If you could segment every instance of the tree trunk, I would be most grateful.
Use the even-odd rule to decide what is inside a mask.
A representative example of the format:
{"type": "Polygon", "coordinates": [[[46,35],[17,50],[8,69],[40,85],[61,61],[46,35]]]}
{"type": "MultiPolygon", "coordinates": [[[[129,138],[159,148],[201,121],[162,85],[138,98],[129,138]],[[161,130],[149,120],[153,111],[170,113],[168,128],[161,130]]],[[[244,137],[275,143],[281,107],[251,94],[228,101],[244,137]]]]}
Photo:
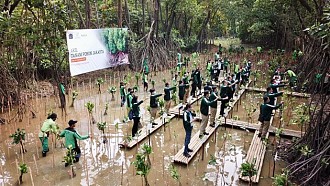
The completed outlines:
{"type": "Polygon", "coordinates": [[[85,0],[85,7],[86,21],[86,25],[85,23],[86,27],[86,28],[90,28],[91,13],[90,8],[90,4],[89,0],[85,0]]]}
{"type": "Polygon", "coordinates": [[[122,4],[121,0],[118,0],[118,27],[121,28],[122,28],[122,4]]]}
{"type": "Polygon", "coordinates": [[[142,0],[142,34],[144,37],[145,33],[145,0],[142,0]]]}
{"type": "Polygon", "coordinates": [[[125,17],[127,23],[127,27],[130,29],[131,28],[130,25],[131,24],[130,20],[130,16],[128,4],[127,0],[125,0],[125,15],[126,19],[125,17]]]}
{"type": "Polygon", "coordinates": [[[201,51],[203,40],[204,40],[203,35],[205,31],[207,24],[208,24],[211,17],[211,10],[208,10],[207,16],[204,21],[201,27],[201,30],[199,31],[198,38],[198,42],[197,51],[201,51]]]}
{"type": "Polygon", "coordinates": [[[154,31],[156,35],[156,39],[158,39],[159,22],[159,6],[160,2],[159,1],[161,0],[154,0],[154,15],[155,27],[155,31],[154,31]]]}

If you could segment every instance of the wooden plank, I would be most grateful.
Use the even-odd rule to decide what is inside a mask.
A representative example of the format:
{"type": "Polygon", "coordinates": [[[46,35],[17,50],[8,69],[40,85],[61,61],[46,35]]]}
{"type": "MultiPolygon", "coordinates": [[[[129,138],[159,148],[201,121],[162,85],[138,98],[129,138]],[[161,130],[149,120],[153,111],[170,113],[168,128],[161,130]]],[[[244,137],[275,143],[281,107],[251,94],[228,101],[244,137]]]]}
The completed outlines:
{"type": "MultiPolygon", "coordinates": [[[[307,93],[291,92],[284,92],[285,94],[298,97],[309,98],[311,95],[307,93]]],[[[248,87],[245,88],[245,89],[250,91],[265,92],[266,92],[266,89],[264,88],[248,87]]]]}
{"type": "MultiPolygon", "coordinates": [[[[198,132],[193,136],[189,145],[189,149],[190,147],[193,151],[190,155],[192,156],[189,158],[183,156],[184,147],[182,147],[174,157],[174,162],[185,164],[188,164],[194,157],[200,149],[210,137],[214,132],[219,127],[221,123],[216,120],[216,126],[214,127],[210,127],[209,124],[209,122],[207,126],[205,131],[209,133],[209,135],[204,135],[200,140],[199,136],[199,132],[198,132]]],[[[225,112],[225,116],[227,116],[230,111],[238,101],[241,97],[242,93],[243,95],[245,91],[245,89],[241,89],[237,97],[233,103],[232,101],[232,106],[226,108],[225,112]]],[[[217,110],[216,118],[218,118],[220,109],[218,109],[217,110]]],[[[179,112],[174,112],[174,114],[179,114],[179,112]]],[[[252,82],[250,81],[247,86],[252,82]]],[[[218,108],[220,107],[220,103],[218,106],[218,108]]],[[[181,111],[180,114],[181,116],[181,111]]]]}
{"type": "MultiPolygon", "coordinates": [[[[226,124],[224,123],[224,119],[221,119],[222,126],[226,125],[227,126],[229,127],[232,126],[239,129],[243,130],[248,129],[248,130],[252,130],[254,131],[259,129],[260,125],[255,123],[249,123],[244,121],[228,119],[227,120],[226,124]]],[[[302,132],[298,131],[287,129],[282,128],[282,134],[280,135],[290,137],[295,137],[299,138],[301,137],[301,133],[302,132]]],[[[275,135],[277,127],[271,126],[270,125],[269,132],[273,135],[275,135]]]]}
{"type": "Polygon", "coordinates": [[[132,148],[136,145],[142,141],[147,137],[150,135],[152,135],[152,133],[156,131],[176,116],[172,114],[167,117],[166,120],[169,120],[163,123],[162,118],[160,117],[155,119],[154,122],[158,124],[156,125],[154,125],[154,127],[150,129],[150,132],[148,132],[147,127],[147,125],[143,127],[143,128],[139,130],[139,134],[137,138],[138,139],[134,139],[128,143],[125,143],[125,141],[120,142],[119,145],[121,147],[132,148]]]}

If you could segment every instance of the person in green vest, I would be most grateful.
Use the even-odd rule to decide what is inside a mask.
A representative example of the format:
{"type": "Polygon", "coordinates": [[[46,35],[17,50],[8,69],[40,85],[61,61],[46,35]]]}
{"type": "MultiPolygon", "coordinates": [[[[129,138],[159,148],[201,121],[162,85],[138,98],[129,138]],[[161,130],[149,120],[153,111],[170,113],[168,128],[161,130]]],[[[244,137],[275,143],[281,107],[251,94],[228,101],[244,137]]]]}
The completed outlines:
{"type": "Polygon", "coordinates": [[[171,106],[171,91],[175,90],[177,88],[175,87],[171,87],[170,88],[169,83],[165,83],[164,94],[165,107],[165,111],[168,115],[169,114],[169,110],[171,106]]]}
{"type": "Polygon", "coordinates": [[[197,115],[192,111],[192,107],[191,104],[187,104],[184,109],[183,116],[183,125],[186,133],[185,137],[184,146],[184,150],[183,155],[188,158],[192,156],[188,153],[194,151],[188,147],[188,146],[190,142],[193,126],[193,122],[195,121],[194,117],[197,115]]]}
{"type": "Polygon", "coordinates": [[[220,57],[219,52],[216,52],[214,56],[215,57],[214,60],[216,63],[218,61],[220,57]]]}
{"type": "MultiPolygon", "coordinates": [[[[80,140],[84,140],[89,138],[89,135],[81,136],[75,129],[75,128],[77,121],[75,120],[70,120],[68,123],[69,127],[62,131],[59,136],[61,137],[65,137],[65,147],[69,149],[71,146],[75,156],[74,163],[80,162],[79,161],[79,159],[81,155],[81,151],[79,145],[78,147],[77,139],[80,140]]],[[[65,167],[66,167],[70,164],[66,163],[65,162],[65,167]]]]}
{"type": "Polygon", "coordinates": [[[221,56],[222,55],[223,49],[222,45],[220,43],[219,46],[218,52],[221,56]]]}
{"type": "Polygon", "coordinates": [[[127,95],[124,82],[120,82],[120,89],[121,103],[121,107],[123,107],[125,103],[126,97],[126,93],[127,95]]]}
{"type": "Polygon", "coordinates": [[[158,102],[158,97],[162,96],[162,94],[155,94],[155,89],[150,89],[150,94],[151,92],[150,99],[150,113],[151,121],[152,125],[156,125],[158,124],[153,121],[156,119],[159,105],[158,102]]]}
{"type": "Polygon", "coordinates": [[[265,95],[263,96],[269,97],[270,101],[269,102],[270,105],[274,105],[275,103],[275,98],[283,95],[283,92],[273,93],[273,89],[271,87],[267,87],[266,91],[267,91],[265,95]]]}
{"type": "Polygon", "coordinates": [[[284,102],[282,102],[278,105],[274,106],[274,105],[269,104],[270,100],[269,97],[265,96],[263,97],[264,103],[260,105],[260,112],[258,120],[260,123],[260,125],[258,137],[261,137],[262,140],[264,140],[268,131],[270,124],[271,117],[272,113],[273,110],[277,109],[282,106],[284,102]]]}
{"type": "Polygon", "coordinates": [[[229,62],[230,64],[228,57],[225,57],[224,60],[224,69],[225,73],[228,73],[229,62]]]}
{"type": "Polygon", "coordinates": [[[204,91],[204,95],[201,101],[200,110],[202,118],[200,130],[199,137],[202,138],[204,134],[205,135],[209,135],[209,133],[205,132],[205,129],[208,123],[209,119],[209,106],[213,103],[217,101],[217,99],[212,101],[209,101],[210,92],[208,91],[204,91]]]}
{"type": "Polygon", "coordinates": [[[138,101],[138,96],[136,95],[135,94],[132,100],[132,105],[133,119],[132,136],[133,137],[135,137],[138,130],[138,126],[140,122],[140,106],[143,102],[143,100],[142,100],[138,102],[137,99],[138,101]]]}
{"type": "Polygon", "coordinates": [[[144,73],[143,72],[142,79],[144,87],[144,91],[147,92],[148,90],[148,74],[144,73]]]}
{"type": "Polygon", "coordinates": [[[297,78],[296,74],[290,69],[289,69],[284,73],[288,75],[289,79],[289,86],[292,88],[296,86],[297,78]]]}
{"type": "Polygon", "coordinates": [[[208,60],[206,69],[207,69],[208,74],[211,75],[212,65],[211,61],[209,60],[208,60]]]}
{"type": "Polygon", "coordinates": [[[126,96],[126,102],[127,100],[126,104],[127,114],[129,114],[129,113],[132,108],[132,104],[133,94],[133,90],[130,88],[128,88],[128,94],[126,96]]]}
{"type": "Polygon", "coordinates": [[[143,62],[143,74],[144,74],[148,75],[149,73],[148,59],[148,57],[145,57],[144,61],[143,62]]]}
{"type": "Polygon", "coordinates": [[[180,63],[181,63],[181,57],[182,57],[181,53],[177,53],[177,62],[180,63]]]}
{"type": "Polygon", "coordinates": [[[48,142],[48,138],[50,134],[51,129],[53,129],[57,128],[57,123],[56,125],[55,121],[57,118],[57,114],[55,113],[51,113],[43,123],[40,131],[38,135],[42,145],[42,156],[45,157],[46,157],[46,155],[49,150],[48,142]]]}

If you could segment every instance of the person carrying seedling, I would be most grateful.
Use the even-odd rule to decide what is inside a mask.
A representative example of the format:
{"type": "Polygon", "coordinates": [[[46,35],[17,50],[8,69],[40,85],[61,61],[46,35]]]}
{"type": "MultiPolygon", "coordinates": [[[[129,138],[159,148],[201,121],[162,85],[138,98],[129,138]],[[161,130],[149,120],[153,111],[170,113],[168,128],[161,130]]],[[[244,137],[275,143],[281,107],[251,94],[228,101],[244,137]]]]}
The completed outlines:
{"type": "Polygon", "coordinates": [[[125,89],[125,85],[124,82],[120,82],[120,89],[121,103],[121,107],[123,107],[125,103],[126,98],[126,94],[127,94],[125,89]]]}
{"type": "Polygon", "coordinates": [[[269,102],[270,105],[274,105],[275,103],[275,97],[278,97],[283,95],[283,92],[275,93],[273,93],[273,89],[271,87],[267,87],[266,91],[267,91],[265,95],[263,95],[269,97],[270,101],[269,102]]]}
{"type": "Polygon", "coordinates": [[[177,88],[175,87],[171,87],[170,88],[169,83],[165,83],[164,94],[165,107],[165,111],[168,115],[169,114],[169,110],[171,106],[171,91],[175,90],[177,88]]]}
{"type": "Polygon", "coordinates": [[[158,110],[158,97],[162,96],[162,94],[155,94],[155,89],[150,89],[150,94],[151,92],[150,99],[150,113],[151,121],[152,125],[156,125],[158,124],[153,121],[156,119],[156,118],[158,110]]]}
{"type": "Polygon", "coordinates": [[[273,92],[274,93],[278,93],[278,89],[279,87],[283,87],[287,85],[285,84],[280,84],[276,83],[276,79],[272,79],[270,84],[269,87],[271,87],[273,92]]]}
{"type": "Polygon", "coordinates": [[[200,111],[202,116],[201,126],[200,129],[199,138],[202,138],[204,134],[205,135],[209,135],[209,133],[205,132],[205,129],[208,123],[209,119],[209,106],[213,103],[217,101],[217,99],[212,101],[209,101],[210,92],[208,91],[204,91],[204,95],[202,99],[200,107],[200,111]]]}
{"type": "Polygon", "coordinates": [[[261,137],[262,140],[264,140],[268,131],[270,124],[271,117],[272,113],[273,110],[277,109],[282,106],[284,102],[282,102],[278,105],[274,106],[274,105],[269,104],[270,100],[269,97],[265,96],[263,97],[264,103],[260,105],[260,112],[258,120],[260,123],[260,125],[258,137],[261,137]]]}
{"type": "Polygon", "coordinates": [[[144,91],[147,92],[148,90],[148,74],[144,73],[143,72],[142,78],[144,87],[144,91]]]}
{"type": "Polygon", "coordinates": [[[40,131],[38,136],[42,144],[42,156],[45,157],[46,157],[46,155],[49,150],[48,143],[48,139],[50,130],[57,127],[55,121],[57,118],[57,114],[55,113],[51,113],[43,123],[40,131]]]}
{"type": "MultiPolygon", "coordinates": [[[[78,133],[75,129],[75,128],[77,121],[75,120],[70,120],[68,123],[69,127],[68,127],[64,130],[63,130],[59,136],[61,137],[65,137],[65,145],[68,150],[71,146],[74,152],[75,156],[74,163],[80,162],[79,161],[79,159],[81,155],[81,151],[79,145],[78,147],[77,139],[80,140],[84,140],[89,138],[91,136],[87,135],[83,136],[78,133]]],[[[70,164],[66,163],[65,162],[65,167],[66,167],[70,164]]]]}
{"type": "Polygon", "coordinates": [[[188,146],[190,142],[193,126],[193,124],[191,124],[195,121],[194,117],[197,115],[192,111],[192,107],[191,104],[188,103],[185,107],[184,109],[183,118],[183,125],[186,133],[185,137],[184,146],[184,150],[183,155],[188,158],[192,156],[188,153],[194,151],[188,147],[188,146]]]}
{"type": "Polygon", "coordinates": [[[289,69],[284,73],[288,75],[289,79],[289,85],[292,89],[293,88],[296,86],[297,78],[296,74],[290,69],[289,69]]]}

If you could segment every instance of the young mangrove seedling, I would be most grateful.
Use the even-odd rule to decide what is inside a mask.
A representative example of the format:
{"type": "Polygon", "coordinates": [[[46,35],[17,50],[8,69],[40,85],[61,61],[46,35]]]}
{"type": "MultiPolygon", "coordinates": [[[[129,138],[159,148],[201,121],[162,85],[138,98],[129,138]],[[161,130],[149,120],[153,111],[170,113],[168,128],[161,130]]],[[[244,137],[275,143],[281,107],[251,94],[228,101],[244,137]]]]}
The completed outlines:
{"type": "Polygon", "coordinates": [[[134,161],[131,163],[135,166],[136,170],[136,175],[139,175],[143,177],[145,182],[145,186],[149,186],[150,185],[148,181],[147,176],[149,174],[151,167],[151,165],[149,155],[152,151],[151,146],[144,144],[141,149],[141,152],[137,153],[136,156],[136,161],[134,161]]]}
{"type": "Polygon", "coordinates": [[[180,175],[176,167],[175,167],[172,163],[169,167],[170,174],[173,179],[178,182],[179,182],[179,185],[181,185],[180,179],[180,175]]]}
{"type": "Polygon", "coordinates": [[[105,122],[98,122],[97,125],[98,129],[102,132],[103,140],[104,145],[107,141],[106,137],[105,136],[105,129],[107,125],[107,123],[105,122]]]}
{"type": "Polygon", "coordinates": [[[78,92],[74,90],[72,93],[72,102],[70,106],[70,107],[74,107],[74,102],[78,95],[78,92]]]}
{"type": "Polygon", "coordinates": [[[75,160],[75,151],[73,151],[72,146],[73,145],[69,145],[68,149],[67,150],[66,154],[63,158],[63,162],[65,163],[65,167],[70,166],[71,166],[71,170],[70,170],[69,174],[71,177],[75,177],[76,175],[74,171],[73,166],[72,166],[75,160]]]}
{"type": "Polygon", "coordinates": [[[273,179],[273,185],[278,186],[292,186],[292,184],[289,180],[288,178],[289,174],[289,171],[287,170],[282,170],[282,174],[278,175],[275,175],[273,179]]]}
{"type": "MultiPolygon", "coordinates": [[[[252,177],[257,174],[257,170],[255,169],[255,165],[254,163],[244,162],[246,163],[242,163],[240,169],[242,176],[248,176],[249,178],[249,185],[252,186],[252,177]]],[[[253,161],[255,162],[255,158],[253,161]]]]}
{"type": "Polygon", "coordinates": [[[104,84],[104,79],[102,78],[98,78],[96,81],[96,83],[98,87],[98,93],[101,94],[101,85],[104,84]]]}
{"type": "Polygon", "coordinates": [[[102,115],[107,115],[107,112],[109,108],[109,103],[106,103],[105,108],[104,114],[102,115]]]}
{"type": "Polygon", "coordinates": [[[90,120],[94,125],[96,122],[94,118],[92,113],[95,105],[91,102],[90,101],[86,103],[85,104],[86,109],[87,108],[90,120]]]}
{"type": "Polygon", "coordinates": [[[23,140],[24,141],[25,141],[25,137],[26,133],[24,129],[20,130],[19,128],[14,132],[16,133],[11,134],[9,137],[13,138],[13,142],[11,143],[16,144],[20,144],[21,146],[21,153],[24,153],[28,151],[24,148],[23,140]]]}
{"type": "Polygon", "coordinates": [[[111,99],[113,102],[115,99],[114,95],[117,90],[116,91],[116,87],[113,86],[108,88],[108,93],[111,94],[112,98],[111,99]]]}
{"type": "Polygon", "coordinates": [[[23,174],[28,173],[28,168],[27,164],[23,163],[21,164],[20,164],[18,168],[20,173],[19,180],[20,184],[23,183],[22,176],[23,178],[23,174]]]}

